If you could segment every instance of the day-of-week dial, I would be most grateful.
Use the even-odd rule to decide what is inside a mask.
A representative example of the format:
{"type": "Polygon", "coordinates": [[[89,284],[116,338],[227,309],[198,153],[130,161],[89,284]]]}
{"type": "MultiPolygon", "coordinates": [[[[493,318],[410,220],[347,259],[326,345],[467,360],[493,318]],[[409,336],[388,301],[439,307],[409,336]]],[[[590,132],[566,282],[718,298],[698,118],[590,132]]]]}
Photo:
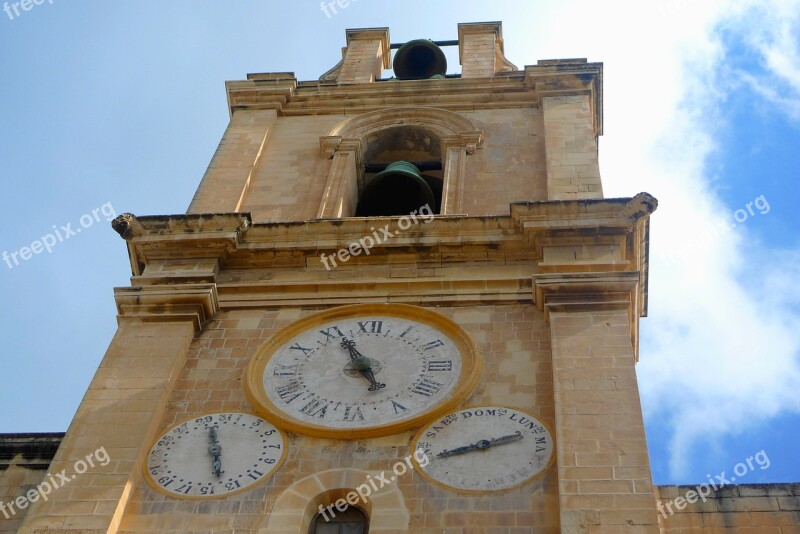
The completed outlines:
{"type": "Polygon", "coordinates": [[[278,466],[285,454],[285,438],[272,424],[257,416],[245,413],[217,413],[202,415],[177,425],[162,435],[151,449],[147,465],[147,475],[152,484],[174,496],[196,498],[211,498],[245,490],[269,477],[278,466]]]}
{"type": "Polygon", "coordinates": [[[472,492],[505,490],[521,485],[536,477],[548,467],[552,459],[554,446],[552,436],[547,427],[532,415],[515,409],[491,406],[470,408],[452,413],[421,430],[415,439],[415,448],[424,453],[430,460],[426,465],[418,467],[427,477],[438,483],[460,492],[472,492]]]}
{"type": "Polygon", "coordinates": [[[344,428],[357,428],[402,420],[438,403],[457,383],[461,370],[461,361],[457,347],[446,335],[428,325],[403,318],[382,316],[340,320],[323,324],[298,335],[277,350],[266,366],[263,375],[264,388],[272,402],[302,421],[318,424],[332,424],[344,428]]]}

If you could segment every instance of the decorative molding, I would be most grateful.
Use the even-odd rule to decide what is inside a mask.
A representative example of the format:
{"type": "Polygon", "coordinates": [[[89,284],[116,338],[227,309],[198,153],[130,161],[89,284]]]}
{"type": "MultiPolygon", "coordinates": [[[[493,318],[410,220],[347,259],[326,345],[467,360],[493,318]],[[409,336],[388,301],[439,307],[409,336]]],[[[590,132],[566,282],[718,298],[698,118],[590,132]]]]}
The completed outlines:
{"type": "Polygon", "coordinates": [[[319,77],[320,82],[327,82],[335,84],[341,71],[346,55],[347,47],[342,47],[342,59],[333,67],[327,71],[319,77]]]}
{"type": "Polygon", "coordinates": [[[589,63],[584,59],[574,59],[572,60],[550,60],[540,61],[536,66],[525,66],[525,83],[534,90],[537,100],[537,106],[541,108],[541,98],[551,96],[589,95],[596,136],[603,135],[603,64],[598,62],[589,63]]]}
{"type": "Polygon", "coordinates": [[[193,323],[196,332],[200,331],[203,325],[217,313],[220,308],[216,284],[179,284],[167,286],[146,286],[115,288],[114,292],[118,315],[118,322],[122,323],[125,319],[133,319],[156,322],[166,322],[189,321],[193,323]]]}
{"type": "Polygon", "coordinates": [[[504,52],[504,42],[502,38],[498,38],[495,47],[495,63],[496,65],[495,69],[496,73],[510,73],[519,70],[518,67],[507,59],[504,52]]]}
{"type": "Polygon", "coordinates": [[[530,274],[521,274],[492,277],[483,275],[463,276],[457,278],[447,277],[432,279],[428,277],[412,278],[392,278],[380,280],[329,280],[287,281],[267,283],[218,283],[220,306],[225,309],[240,309],[270,307],[337,305],[349,304],[353,302],[368,303],[399,303],[419,305],[452,305],[531,302],[532,288],[530,274]]]}
{"type": "Polygon", "coordinates": [[[411,125],[425,127],[442,137],[465,134],[473,134],[481,133],[469,119],[457,113],[440,108],[428,107],[390,107],[357,115],[342,122],[330,131],[326,137],[336,137],[365,139],[367,136],[389,128],[411,125]]]}
{"type": "Polygon", "coordinates": [[[538,274],[533,276],[533,293],[535,303],[538,309],[544,312],[547,322],[552,312],[579,312],[603,310],[625,310],[628,317],[629,329],[635,358],[638,362],[638,317],[641,273],[637,271],[620,272],[572,273],[556,273],[538,274]]]}
{"type": "MultiPolygon", "coordinates": [[[[269,516],[265,518],[266,525],[257,532],[266,534],[304,534],[308,532],[311,520],[317,515],[320,506],[325,507],[352,492],[377,473],[351,468],[338,468],[324,471],[302,478],[284,490],[278,497],[269,516]]],[[[366,513],[370,520],[369,533],[390,533],[407,532],[410,520],[410,516],[401,490],[398,484],[387,484],[368,496],[366,501],[357,501],[356,505],[366,513]]]]}

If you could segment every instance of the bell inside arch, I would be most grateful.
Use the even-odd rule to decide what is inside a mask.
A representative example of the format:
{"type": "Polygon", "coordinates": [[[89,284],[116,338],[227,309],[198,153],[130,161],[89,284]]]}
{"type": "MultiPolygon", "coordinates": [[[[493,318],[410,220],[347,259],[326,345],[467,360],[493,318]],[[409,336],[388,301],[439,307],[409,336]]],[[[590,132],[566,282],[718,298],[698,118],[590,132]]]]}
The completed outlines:
{"type": "Polygon", "coordinates": [[[422,207],[428,206],[428,210],[435,212],[436,198],[432,188],[414,164],[404,161],[397,161],[390,164],[382,171],[373,177],[365,187],[359,202],[356,216],[398,216],[407,215],[412,212],[420,212],[422,207]]]}
{"type": "Polygon", "coordinates": [[[436,75],[445,75],[447,68],[447,61],[442,49],[430,40],[424,39],[408,41],[399,48],[393,60],[393,69],[397,79],[426,79],[436,75]]]}

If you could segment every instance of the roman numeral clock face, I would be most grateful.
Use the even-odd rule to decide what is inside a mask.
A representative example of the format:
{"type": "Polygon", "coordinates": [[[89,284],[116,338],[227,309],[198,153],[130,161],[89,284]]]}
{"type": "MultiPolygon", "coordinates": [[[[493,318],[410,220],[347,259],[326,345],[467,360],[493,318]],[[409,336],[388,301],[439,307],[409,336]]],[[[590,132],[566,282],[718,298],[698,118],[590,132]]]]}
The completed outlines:
{"type": "Polygon", "coordinates": [[[346,305],[304,319],[281,332],[260,348],[247,370],[246,389],[249,397],[265,417],[278,426],[301,433],[326,437],[352,438],[385,435],[417,426],[421,421],[437,417],[456,406],[472,392],[480,375],[481,359],[474,344],[459,326],[439,314],[412,305],[346,305]]]}

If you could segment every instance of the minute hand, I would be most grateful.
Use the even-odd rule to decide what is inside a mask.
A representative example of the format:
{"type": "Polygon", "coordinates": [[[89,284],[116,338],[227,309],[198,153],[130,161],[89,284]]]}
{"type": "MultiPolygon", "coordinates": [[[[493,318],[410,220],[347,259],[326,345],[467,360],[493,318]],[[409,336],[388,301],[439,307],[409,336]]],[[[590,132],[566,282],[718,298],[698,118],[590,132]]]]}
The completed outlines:
{"type": "Polygon", "coordinates": [[[446,457],[463,454],[475,450],[484,450],[496,445],[499,445],[523,439],[524,437],[519,430],[516,433],[487,440],[480,440],[474,443],[449,450],[446,449],[436,455],[438,457],[446,457]]]}

